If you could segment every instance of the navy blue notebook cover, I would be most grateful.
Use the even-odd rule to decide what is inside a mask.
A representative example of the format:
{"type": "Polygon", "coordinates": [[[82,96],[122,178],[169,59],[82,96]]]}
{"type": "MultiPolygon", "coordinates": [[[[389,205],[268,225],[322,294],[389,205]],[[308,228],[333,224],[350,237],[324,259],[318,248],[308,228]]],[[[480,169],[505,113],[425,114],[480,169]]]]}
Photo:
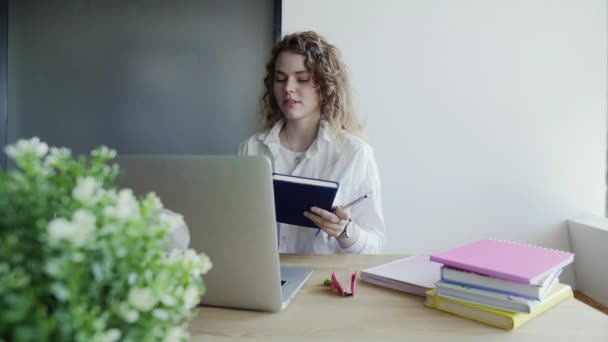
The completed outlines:
{"type": "Polygon", "coordinates": [[[274,195],[276,218],[277,222],[306,227],[318,228],[314,223],[303,215],[304,211],[309,210],[314,206],[330,211],[332,207],[339,186],[338,182],[286,175],[274,173],[273,178],[274,195]]]}

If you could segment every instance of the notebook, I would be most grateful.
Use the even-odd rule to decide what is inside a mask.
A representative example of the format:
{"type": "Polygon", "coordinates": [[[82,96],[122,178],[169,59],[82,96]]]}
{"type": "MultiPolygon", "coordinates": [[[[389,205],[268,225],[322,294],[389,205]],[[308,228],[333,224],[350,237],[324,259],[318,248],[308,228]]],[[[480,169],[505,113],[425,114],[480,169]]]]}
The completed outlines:
{"type": "Polygon", "coordinates": [[[276,218],[277,222],[305,227],[318,228],[316,224],[303,215],[304,211],[309,210],[314,206],[331,211],[339,186],[338,182],[309,178],[281,174],[273,173],[273,182],[276,218]]]}
{"type": "Polygon", "coordinates": [[[570,286],[563,284],[558,284],[549,294],[545,300],[530,313],[515,313],[491,308],[454,299],[446,298],[437,295],[435,289],[427,291],[425,305],[429,307],[454,314],[463,317],[507,330],[511,330],[518,327],[551,308],[568,298],[574,297],[570,286]]]}
{"type": "MultiPolygon", "coordinates": [[[[486,290],[440,281],[436,283],[436,291],[437,295],[447,298],[455,299],[475,304],[486,306],[505,311],[530,313],[543,302],[541,300],[528,298],[506,294],[494,291],[486,290]]],[[[551,285],[551,289],[559,283],[556,278],[551,285]]]]}
{"type": "Polygon", "coordinates": [[[496,278],[523,284],[539,284],[547,275],[560,269],[573,262],[574,257],[573,253],[507,241],[485,239],[441,253],[431,255],[430,260],[441,263],[447,266],[496,278]]]}
{"type": "Polygon", "coordinates": [[[441,270],[441,280],[447,282],[501,293],[540,300],[544,298],[554,284],[559,283],[559,276],[562,271],[561,269],[550,274],[541,280],[542,284],[538,285],[533,285],[521,284],[503,280],[478,274],[455,269],[443,266],[441,270]]]}
{"type": "Polygon", "coordinates": [[[417,255],[370,268],[361,271],[361,280],[373,284],[421,296],[425,296],[426,291],[435,287],[434,285],[440,278],[440,272],[441,264],[430,261],[429,256],[421,255],[417,255]]]}

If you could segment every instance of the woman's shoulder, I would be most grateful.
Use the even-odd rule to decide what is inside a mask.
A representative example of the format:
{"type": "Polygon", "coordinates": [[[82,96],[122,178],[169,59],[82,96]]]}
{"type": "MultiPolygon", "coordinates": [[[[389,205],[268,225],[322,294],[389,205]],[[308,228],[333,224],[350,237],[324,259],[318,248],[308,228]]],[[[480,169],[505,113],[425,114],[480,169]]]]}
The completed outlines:
{"type": "Polygon", "coordinates": [[[241,145],[246,144],[254,143],[263,141],[266,135],[266,133],[264,132],[258,132],[251,135],[245,139],[241,142],[241,145]]]}
{"type": "Polygon", "coordinates": [[[278,134],[283,124],[283,120],[280,120],[274,124],[271,128],[265,129],[254,134],[250,136],[246,139],[241,142],[241,145],[261,144],[265,141],[278,139],[278,134]]]}
{"type": "Polygon", "coordinates": [[[342,144],[341,148],[344,152],[348,153],[352,153],[354,155],[361,153],[369,154],[373,154],[373,150],[372,146],[361,137],[357,135],[353,134],[349,132],[345,132],[343,136],[342,144]]]}
{"type": "Polygon", "coordinates": [[[244,155],[250,154],[255,152],[262,144],[268,132],[258,132],[251,135],[239,144],[239,154],[244,155]]]}

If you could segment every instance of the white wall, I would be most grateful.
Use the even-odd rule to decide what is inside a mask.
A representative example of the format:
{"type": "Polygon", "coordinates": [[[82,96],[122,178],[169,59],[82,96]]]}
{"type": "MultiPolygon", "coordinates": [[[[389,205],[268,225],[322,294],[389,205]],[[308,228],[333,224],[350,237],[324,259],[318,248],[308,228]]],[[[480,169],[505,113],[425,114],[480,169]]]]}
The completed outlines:
{"type": "Polygon", "coordinates": [[[383,182],[383,200],[389,240],[386,251],[424,253],[439,251],[483,237],[517,240],[569,250],[565,220],[585,212],[604,216],[607,126],[607,6],[604,0],[565,1],[545,0],[390,0],[375,1],[343,0],[283,0],[283,34],[307,29],[318,31],[340,48],[352,73],[357,103],[367,123],[367,135],[375,150],[383,182]]]}
{"type": "Polygon", "coordinates": [[[605,306],[608,306],[608,274],[605,263],[608,257],[608,218],[589,215],[585,215],[568,220],[569,234],[572,250],[576,255],[574,265],[576,279],[577,289],[605,306]]]}

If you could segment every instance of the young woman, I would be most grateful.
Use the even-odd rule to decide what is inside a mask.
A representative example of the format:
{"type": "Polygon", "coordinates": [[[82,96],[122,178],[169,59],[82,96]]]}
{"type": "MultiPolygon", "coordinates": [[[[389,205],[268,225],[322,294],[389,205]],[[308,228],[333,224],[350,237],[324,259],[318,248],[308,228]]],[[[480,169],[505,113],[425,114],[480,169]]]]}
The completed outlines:
{"type": "Polygon", "coordinates": [[[314,32],[300,32],[286,36],[273,47],[270,59],[266,66],[267,74],[264,80],[266,89],[263,98],[262,118],[264,131],[254,135],[240,144],[239,155],[265,155],[273,162],[273,172],[336,181],[340,183],[335,203],[343,205],[367,194],[367,198],[347,209],[337,206],[331,212],[314,207],[303,214],[320,228],[322,234],[317,234],[317,230],[283,224],[278,224],[279,251],[289,253],[358,253],[371,254],[380,252],[386,236],[382,211],[379,174],[371,147],[360,138],[362,126],[354,111],[351,101],[351,91],[347,70],[336,47],[314,32]]]}

